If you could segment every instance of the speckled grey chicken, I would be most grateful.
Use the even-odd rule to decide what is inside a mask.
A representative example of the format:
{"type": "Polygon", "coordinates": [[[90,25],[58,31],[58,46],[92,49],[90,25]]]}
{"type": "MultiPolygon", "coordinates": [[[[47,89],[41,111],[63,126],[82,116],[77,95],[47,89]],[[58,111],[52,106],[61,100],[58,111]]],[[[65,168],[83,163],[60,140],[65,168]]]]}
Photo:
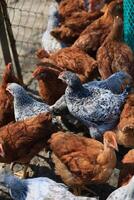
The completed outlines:
{"type": "MultiPolygon", "coordinates": [[[[87,89],[93,86],[94,87],[98,87],[103,89],[107,89],[111,91],[115,94],[120,94],[125,89],[127,85],[131,86],[133,83],[132,77],[128,74],[125,72],[121,71],[113,74],[111,76],[104,80],[97,81],[93,81],[83,84],[83,88],[84,87],[87,89]]],[[[52,111],[56,114],[58,114],[64,111],[67,107],[65,99],[65,98],[64,94],[62,97],[51,106],[50,107],[51,111],[52,111]]],[[[55,85],[56,87],[56,83],[55,81],[55,85]]]]}
{"type": "Polygon", "coordinates": [[[47,104],[39,102],[31,97],[32,96],[29,96],[24,88],[18,84],[14,83],[11,83],[10,85],[9,83],[6,90],[13,95],[14,99],[14,106],[15,120],[18,121],[26,119],[30,117],[32,117],[38,115],[38,114],[48,112],[48,108],[49,106],[47,104]]]}
{"type": "Polygon", "coordinates": [[[134,65],[134,56],[132,51],[128,46],[128,45],[123,42],[122,39],[122,24],[123,26],[122,20],[121,18],[117,16],[114,20],[114,23],[111,31],[99,49],[98,49],[96,57],[98,62],[98,68],[102,78],[105,79],[115,72],[122,70],[130,74],[133,78],[134,80],[134,69],[133,71],[134,65]]]}
{"type": "Polygon", "coordinates": [[[133,85],[133,80],[131,76],[127,73],[123,71],[119,71],[114,73],[106,79],[104,80],[97,81],[93,81],[83,84],[84,87],[88,89],[89,88],[92,86],[95,87],[97,87],[110,90],[111,92],[112,90],[112,93],[116,94],[120,94],[126,87],[126,86],[130,85],[129,86],[133,85]]]}
{"type": "Polygon", "coordinates": [[[110,194],[108,198],[105,200],[133,200],[134,198],[134,176],[133,176],[129,183],[126,185],[119,188],[110,194]]]}
{"type": "Polygon", "coordinates": [[[53,200],[95,200],[99,199],[96,197],[92,198],[88,197],[78,197],[69,192],[67,186],[61,183],[58,183],[46,177],[42,177],[26,179],[21,180],[18,178],[10,174],[3,171],[1,171],[0,174],[0,183],[8,188],[11,196],[14,200],[48,200],[46,199],[53,200]]]}
{"type": "Polygon", "coordinates": [[[102,89],[97,87],[90,87],[90,89],[87,89],[83,87],[79,79],[74,73],[67,71],[60,73],[59,78],[62,80],[68,85],[65,92],[65,98],[69,112],[74,116],[80,120],[83,124],[89,128],[90,133],[91,137],[96,138],[100,138],[105,131],[107,130],[111,130],[117,124],[120,114],[122,105],[123,105],[128,94],[127,90],[124,90],[124,92],[118,95],[114,94],[109,90],[102,89]]]}

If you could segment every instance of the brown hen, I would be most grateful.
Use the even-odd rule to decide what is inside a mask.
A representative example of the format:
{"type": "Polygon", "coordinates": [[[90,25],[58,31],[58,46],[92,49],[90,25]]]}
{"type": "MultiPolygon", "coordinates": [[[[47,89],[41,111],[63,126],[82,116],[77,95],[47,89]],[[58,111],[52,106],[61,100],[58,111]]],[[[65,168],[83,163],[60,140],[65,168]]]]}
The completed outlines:
{"type": "Polygon", "coordinates": [[[49,58],[45,58],[41,61],[47,64],[48,63],[54,66],[54,65],[63,70],[69,70],[76,73],[79,77],[82,83],[83,83],[93,78],[94,74],[93,73],[95,69],[97,69],[98,64],[97,64],[96,60],[95,60],[87,54],[81,50],[77,48],[66,47],[52,54],[50,54],[49,58]]]}
{"type": "Polygon", "coordinates": [[[117,140],[118,144],[122,145],[126,147],[134,147],[134,93],[129,95],[127,101],[124,106],[123,110],[121,114],[119,123],[117,127],[116,136],[117,134],[117,140]]]}
{"type": "Polygon", "coordinates": [[[108,132],[104,134],[104,145],[100,142],[93,139],[88,138],[80,136],[70,133],[56,132],[58,133],[53,134],[50,140],[49,139],[50,147],[53,153],[52,156],[53,161],[55,164],[55,168],[56,174],[61,176],[61,177],[64,182],[65,183],[70,186],[83,186],[90,183],[94,183],[97,184],[106,182],[110,176],[116,164],[116,157],[114,149],[117,149],[117,145],[115,137],[113,132],[108,132]]]}
{"type": "Polygon", "coordinates": [[[98,49],[97,54],[98,68],[101,75],[103,79],[105,79],[109,77],[112,74],[118,71],[124,71],[130,74],[134,80],[134,69],[133,71],[134,63],[134,56],[132,51],[126,44],[122,42],[122,20],[121,18],[117,16],[114,21],[113,27],[111,31],[100,48],[98,49]]]}
{"type": "Polygon", "coordinates": [[[133,149],[129,151],[124,157],[122,161],[122,166],[119,177],[118,186],[119,187],[120,187],[129,183],[130,180],[134,174],[134,149],[133,149]]]}
{"type": "Polygon", "coordinates": [[[101,16],[102,16],[103,13],[100,11],[96,11],[92,13],[87,12],[83,10],[83,11],[74,13],[63,22],[60,27],[58,27],[54,28],[51,32],[51,34],[59,40],[60,40],[70,45],[71,43],[72,45],[79,36],[82,31],[90,24],[95,20],[101,16]]]}
{"type": "Polygon", "coordinates": [[[53,127],[51,121],[52,120],[51,116],[48,112],[47,114],[41,114],[35,117],[30,118],[23,121],[19,121],[14,123],[11,123],[7,125],[0,128],[0,162],[7,163],[16,162],[25,164],[30,162],[30,161],[42,148],[46,147],[47,141],[53,131],[53,127]]]}
{"type": "Polygon", "coordinates": [[[76,1],[68,0],[62,0],[59,4],[59,9],[58,9],[61,20],[62,21],[66,19],[68,17],[72,15],[72,13],[78,12],[79,11],[86,10],[85,3],[85,1],[83,0],[74,0],[76,1]]]}
{"type": "Polygon", "coordinates": [[[64,94],[66,86],[63,82],[59,79],[58,78],[59,75],[62,70],[60,68],[59,70],[52,67],[46,67],[44,63],[41,63],[37,65],[37,67],[33,73],[34,79],[35,77],[38,81],[39,85],[39,93],[42,98],[47,104],[52,105],[64,94]]]}
{"type": "Polygon", "coordinates": [[[90,4],[90,11],[93,12],[98,10],[102,10],[100,9],[105,10],[106,8],[108,3],[109,3],[114,0],[89,0],[90,4]]]}
{"type": "Polygon", "coordinates": [[[89,53],[95,52],[101,45],[111,30],[114,21],[114,17],[119,14],[122,10],[122,2],[117,0],[116,0],[114,1],[113,1],[108,5],[106,10],[103,16],[96,20],[88,26],[86,28],[80,35],[78,39],[75,42],[72,47],[77,47],[89,53]]]}
{"type": "Polygon", "coordinates": [[[13,97],[6,91],[7,84],[9,83],[16,82],[14,83],[19,83],[19,80],[15,77],[10,63],[6,66],[6,68],[3,75],[2,82],[0,86],[0,127],[5,125],[9,123],[10,122],[15,120],[14,117],[13,101],[13,97]]]}
{"type": "Polygon", "coordinates": [[[41,61],[46,65],[52,66],[59,70],[59,67],[62,71],[67,70],[69,70],[76,73],[79,77],[82,83],[83,83],[93,78],[94,74],[93,73],[96,68],[97,70],[97,67],[98,65],[96,60],[95,60],[90,56],[81,50],[77,48],[66,47],[66,48],[61,49],[52,54],[50,54],[48,58],[42,58],[41,61]]]}

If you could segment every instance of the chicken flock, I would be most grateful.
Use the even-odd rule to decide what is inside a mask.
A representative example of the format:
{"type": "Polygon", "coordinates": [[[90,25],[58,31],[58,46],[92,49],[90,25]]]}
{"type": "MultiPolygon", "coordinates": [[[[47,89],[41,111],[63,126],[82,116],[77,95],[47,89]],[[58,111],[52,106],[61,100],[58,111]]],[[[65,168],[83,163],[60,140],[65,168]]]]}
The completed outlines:
{"type": "Polygon", "coordinates": [[[59,200],[63,199],[68,200],[101,200],[101,197],[94,191],[90,189],[90,186],[103,184],[107,183],[115,168],[120,168],[120,173],[118,183],[118,188],[105,198],[105,200],[134,200],[134,194],[134,88],[134,55],[131,49],[123,42],[122,31],[123,21],[122,12],[122,0],[60,0],[51,2],[48,18],[48,23],[47,28],[42,37],[42,48],[37,50],[36,55],[39,60],[32,75],[34,79],[38,81],[39,91],[42,101],[38,101],[35,97],[28,93],[26,86],[16,78],[13,72],[11,62],[6,66],[0,88],[0,162],[10,164],[11,172],[1,168],[0,175],[0,183],[9,188],[11,198],[15,200],[59,200]],[[49,160],[54,164],[54,173],[59,176],[63,183],[58,183],[53,180],[46,177],[28,178],[27,169],[33,157],[37,155],[43,149],[50,154],[49,160]],[[24,164],[25,168],[21,177],[24,179],[19,179],[13,172],[13,167],[15,163],[24,164]],[[127,154],[122,154],[122,159],[117,159],[122,150],[126,150],[127,154]]]}

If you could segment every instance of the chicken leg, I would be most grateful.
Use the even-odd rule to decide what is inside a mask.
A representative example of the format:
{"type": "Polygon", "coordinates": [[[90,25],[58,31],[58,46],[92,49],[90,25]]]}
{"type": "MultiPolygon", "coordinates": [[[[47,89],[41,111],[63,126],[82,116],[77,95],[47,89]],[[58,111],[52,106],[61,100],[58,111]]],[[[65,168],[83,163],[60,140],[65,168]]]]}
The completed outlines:
{"type": "MultiPolygon", "coordinates": [[[[28,163],[24,165],[24,169],[17,172],[14,172],[14,176],[15,175],[22,179],[28,177],[28,173],[27,170],[29,166],[29,163],[28,163]]],[[[10,168],[13,172],[13,169],[15,165],[16,164],[18,164],[16,162],[12,162],[10,166],[10,168]]]]}

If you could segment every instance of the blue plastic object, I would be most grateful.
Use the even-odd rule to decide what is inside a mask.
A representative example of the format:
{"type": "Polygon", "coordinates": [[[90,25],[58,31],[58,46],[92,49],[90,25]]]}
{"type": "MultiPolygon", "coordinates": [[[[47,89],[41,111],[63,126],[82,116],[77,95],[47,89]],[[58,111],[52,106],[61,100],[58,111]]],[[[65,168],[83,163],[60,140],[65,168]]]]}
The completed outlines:
{"type": "Polygon", "coordinates": [[[124,40],[132,49],[134,52],[134,0],[123,0],[123,5],[124,21],[124,40]]]}

